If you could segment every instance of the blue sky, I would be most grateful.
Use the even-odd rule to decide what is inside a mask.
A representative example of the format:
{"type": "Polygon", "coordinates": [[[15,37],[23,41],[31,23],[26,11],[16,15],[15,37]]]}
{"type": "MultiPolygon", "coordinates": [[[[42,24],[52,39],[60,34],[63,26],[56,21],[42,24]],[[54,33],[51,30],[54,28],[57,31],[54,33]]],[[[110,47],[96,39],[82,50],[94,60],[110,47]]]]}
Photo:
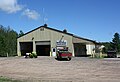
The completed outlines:
{"type": "Polygon", "coordinates": [[[111,41],[115,32],[116,32],[120,33],[120,0],[0,0],[0,24],[7,27],[8,26],[9,26],[13,29],[19,33],[20,29],[21,30],[26,33],[27,32],[36,28],[44,24],[43,18],[44,19],[45,17],[46,22],[48,25],[50,27],[61,30],[66,29],[68,30],[68,32],[72,33],[81,37],[82,37],[98,41],[98,42],[102,42],[111,41]]]}

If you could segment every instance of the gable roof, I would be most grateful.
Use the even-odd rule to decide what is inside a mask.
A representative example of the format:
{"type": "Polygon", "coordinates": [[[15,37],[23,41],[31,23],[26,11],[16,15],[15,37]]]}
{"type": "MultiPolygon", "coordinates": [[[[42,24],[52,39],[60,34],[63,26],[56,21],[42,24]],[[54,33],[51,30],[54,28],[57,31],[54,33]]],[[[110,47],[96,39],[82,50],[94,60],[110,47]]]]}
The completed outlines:
{"type": "Polygon", "coordinates": [[[85,38],[77,36],[73,34],[67,32],[63,32],[63,31],[52,28],[48,27],[46,24],[43,26],[41,26],[30,31],[19,37],[17,38],[19,38],[32,32],[42,27],[46,28],[47,29],[53,30],[58,32],[66,34],[74,37],[77,38],[85,40],[90,41],[94,43],[96,43],[96,41],[85,38]]]}

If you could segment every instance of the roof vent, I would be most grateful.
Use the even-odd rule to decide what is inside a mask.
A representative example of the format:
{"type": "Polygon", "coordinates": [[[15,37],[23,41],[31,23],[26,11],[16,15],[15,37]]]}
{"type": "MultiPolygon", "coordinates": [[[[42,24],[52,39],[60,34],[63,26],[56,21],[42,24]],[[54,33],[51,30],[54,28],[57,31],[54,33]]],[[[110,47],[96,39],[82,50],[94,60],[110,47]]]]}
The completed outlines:
{"type": "Polygon", "coordinates": [[[65,33],[67,33],[67,30],[65,29],[62,31],[65,33]]]}
{"type": "Polygon", "coordinates": [[[44,27],[47,27],[47,24],[44,24],[44,27]]]}

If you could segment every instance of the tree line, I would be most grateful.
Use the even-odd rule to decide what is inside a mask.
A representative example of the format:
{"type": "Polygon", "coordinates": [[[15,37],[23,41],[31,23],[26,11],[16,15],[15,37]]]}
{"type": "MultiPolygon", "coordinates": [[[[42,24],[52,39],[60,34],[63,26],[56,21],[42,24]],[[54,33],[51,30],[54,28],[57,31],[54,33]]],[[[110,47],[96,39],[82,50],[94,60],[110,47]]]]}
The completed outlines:
{"type": "Polygon", "coordinates": [[[107,51],[116,51],[119,55],[120,53],[120,34],[116,32],[114,35],[114,37],[113,37],[111,42],[102,42],[101,44],[105,46],[103,49],[103,53],[107,53],[107,51]]]}
{"type": "Polygon", "coordinates": [[[21,36],[23,34],[20,34],[24,32],[20,31],[22,32],[19,34],[8,26],[9,27],[5,27],[1,25],[0,25],[0,57],[11,56],[15,56],[17,52],[17,37],[21,36]]]}

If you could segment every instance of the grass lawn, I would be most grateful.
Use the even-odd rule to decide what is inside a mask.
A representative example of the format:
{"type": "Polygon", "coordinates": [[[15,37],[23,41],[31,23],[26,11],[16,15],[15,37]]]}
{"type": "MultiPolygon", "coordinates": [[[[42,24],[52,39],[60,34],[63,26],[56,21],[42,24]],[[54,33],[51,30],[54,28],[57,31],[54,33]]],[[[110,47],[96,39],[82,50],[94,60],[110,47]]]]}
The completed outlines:
{"type": "Polygon", "coordinates": [[[0,82],[21,82],[23,81],[16,80],[12,80],[12,79],[0,76],[0,82]]]}

